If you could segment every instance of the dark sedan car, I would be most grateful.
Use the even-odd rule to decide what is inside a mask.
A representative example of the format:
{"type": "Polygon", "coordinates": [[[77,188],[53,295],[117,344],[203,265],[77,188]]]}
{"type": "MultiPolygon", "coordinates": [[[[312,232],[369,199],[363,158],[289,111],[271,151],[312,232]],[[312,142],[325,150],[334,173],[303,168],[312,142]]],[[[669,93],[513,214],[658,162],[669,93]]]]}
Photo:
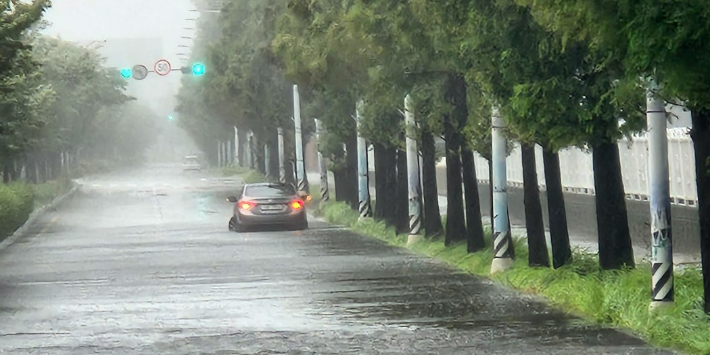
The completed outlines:
{"type": "Polygon", "coordinates": [[[239,197],[228,197],[229,202],[235,203],[233,215],[229,222],[229,230],[239,232],[243,232],[255,227],[276,227],[294,230],[301,230],[309,228],[304,200],[297,192],[293,185],[278,183],[258,183],[256,184],[248,184],[243,187],[239,197]]]}

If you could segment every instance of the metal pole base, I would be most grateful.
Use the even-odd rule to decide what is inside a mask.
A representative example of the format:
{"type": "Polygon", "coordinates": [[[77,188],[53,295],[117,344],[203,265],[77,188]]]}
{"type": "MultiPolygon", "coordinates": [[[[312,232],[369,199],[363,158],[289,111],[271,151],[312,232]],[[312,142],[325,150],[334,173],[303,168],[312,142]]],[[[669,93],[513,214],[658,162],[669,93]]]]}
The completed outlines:
{"type": "Polygon", "coordinates": [[[649,311],[652,312],[656,310],[667,308],[673,305],[675,303],[671,301],[651,301],[649,305],[649,311]]]}
{"type": "Polygon", "coordinates": [[[491,274],[494,274],[500,272],[506,271],[512,268],[514,264],[514,263],[513,259],[509,258],[494,258],[491,265],[491,274]]]}
{"type": "Polygon", "coordinates": [[[409,247],[410,247],[415,244],[424,240],[424,236],[420,234],[417,234],[413,235],[408,235],[407,243],[406,246],[409,247]]]}

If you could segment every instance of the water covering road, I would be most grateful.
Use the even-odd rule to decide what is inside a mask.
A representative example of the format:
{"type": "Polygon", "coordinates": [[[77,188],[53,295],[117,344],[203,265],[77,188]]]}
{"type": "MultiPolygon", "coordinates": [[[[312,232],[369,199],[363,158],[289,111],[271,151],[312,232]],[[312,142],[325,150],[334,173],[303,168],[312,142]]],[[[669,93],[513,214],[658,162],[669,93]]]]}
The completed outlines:
{"type": "Polygon", "coordinates": [[[438,262],[314,220],[309,231],[299,232],[268,231],[243,234],[227,232],[227,221],[232,207],[223,200],[239,183],[235,180],[208,177],[200,173],[182,173],[179,167],[157,166],[85,180],[79,194],[55,211],[50,212],[23,238],[0,253],[0,353],[16,354],[512,354],[671,354],[650,348],[637,338],[614,330],[590,326],[550,308],[538,299],[518,294],[480,278],[462,274],[438,262]]]}

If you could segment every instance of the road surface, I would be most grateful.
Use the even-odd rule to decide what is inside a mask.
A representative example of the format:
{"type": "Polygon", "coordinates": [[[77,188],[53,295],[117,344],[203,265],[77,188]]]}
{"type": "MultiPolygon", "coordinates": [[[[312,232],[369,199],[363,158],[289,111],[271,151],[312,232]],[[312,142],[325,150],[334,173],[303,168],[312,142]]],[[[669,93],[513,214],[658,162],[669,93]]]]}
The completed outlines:
{"type": "Polygon", "coordinates": [[[86,180],[79,194],[55,211],[47,213],[29,234],[0,253],[0,352],[11,354],[485,354],[668,354],[648,347],[636,338],[617,331],[590,326],[546,306],[540,300],[513,292],[480,278],[462,274],[438,262],[313,220],[309,231],[299,232],[270,231],[242,234],[228,232],[227,224],[231,206],[223,199],[238,186],[236,180],[212,178],[200,173],[183,174],[178,167],[159,166],[86,180]]]}

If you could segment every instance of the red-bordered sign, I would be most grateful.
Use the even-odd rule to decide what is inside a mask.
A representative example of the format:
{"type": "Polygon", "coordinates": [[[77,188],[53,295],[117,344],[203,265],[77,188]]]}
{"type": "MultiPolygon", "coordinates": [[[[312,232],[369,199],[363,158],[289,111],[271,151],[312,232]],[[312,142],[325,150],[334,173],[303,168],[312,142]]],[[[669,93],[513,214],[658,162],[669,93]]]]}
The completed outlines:
{"type": "Polygon", "coordinates": [[[162,76],[168,75],[172,70],[171,65],[168,60],[162,59],[157,62],[156,63],[154,67],[154,71],[158,74],[162,76]]]}

